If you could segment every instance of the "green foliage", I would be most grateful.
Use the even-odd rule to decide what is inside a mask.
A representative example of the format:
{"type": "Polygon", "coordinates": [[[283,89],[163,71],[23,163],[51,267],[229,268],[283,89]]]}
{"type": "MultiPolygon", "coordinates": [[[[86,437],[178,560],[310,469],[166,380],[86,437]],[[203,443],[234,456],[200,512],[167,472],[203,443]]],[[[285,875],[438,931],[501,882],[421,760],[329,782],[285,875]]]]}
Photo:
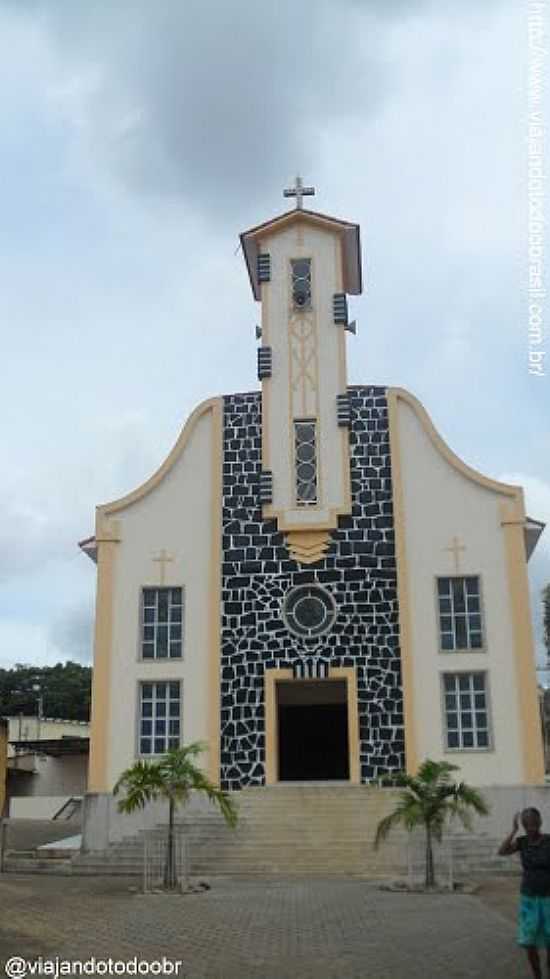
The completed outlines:
{"type": "Polygon", "coordinates": [[[59,663],[52,667],[17,664],[11,669],[0,669],[0,716],[11,716],[21,713],[28,715],[36,715],[38,692],[32,689],[34,685],[39,684],[43,702],[43,716],[69,720],[88,721],[90,716],[91,684],[92,669],[70,661],[63,664],[59,663]]]}
{"type": "Polygon", "coordinates": [[[123,790],[124,796],[118,803],[119,811],[129,813],[145,807],[148,802],[161,798],[169,802],[168,838],[164,874],[164,886],[171,891],[178,886],[174,839],[174,821],[176,809],[189,801],[192,792],[204,793],[212,803],[218,806],[227,823],[234,828],[237,821],[237,810],[231,797],[211,783],[195,763],[197,756],[205,750],[206,746],[200,742],[195,742],[168,752],[157,761],[139,761],[124,771],[117,781],[113,791],[116,796],[123,790]]]}
{"type": "Polygon", "coordinates": [[[170,751],[157,761],[139,761],[122,773],[113,790],[115,795],[123,791],[125,796],[118,803],[119,811],[128,813],[144,808],[148,802],[161,798],[173,803],[176,808],[188,802],[192,792],[204,793],[212,803],[218,806],[227,823],[231,826],[235,826],[237,819],[237,811],[234,803],[228,794],[213,785],[195,763],[196,757],[205,750],[206,746],[199,742],[194,743],[170,751]]]}
{"type": "Polygon", "coordinates": [[[459,770],[458,766],[445,762],[438,762],[428,759],[421,764],[415,777],[403,774],[396,778],[396,782],[401,788],[395,810],[378,824],[374,845],[377,849],[396,826],[401,825],[409,832],[420,826],[425,828],[427,839],[426,862],[426,884],[431,887],[434,883],[433,870],[432,839],[441,840],[446,825],[457,818],[468,831],[472,829],[472,813],[486,816],[490,810],[479,791],[463,782],[454,782],[453,773],[459,770]]]}

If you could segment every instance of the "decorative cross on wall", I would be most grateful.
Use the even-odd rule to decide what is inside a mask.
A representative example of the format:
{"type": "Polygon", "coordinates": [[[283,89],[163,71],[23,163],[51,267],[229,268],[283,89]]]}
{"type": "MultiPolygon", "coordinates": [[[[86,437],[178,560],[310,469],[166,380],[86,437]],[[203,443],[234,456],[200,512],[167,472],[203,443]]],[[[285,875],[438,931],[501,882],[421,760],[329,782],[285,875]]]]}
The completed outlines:
{"type": "Polygon", "coordinates": [[[315,187],[304,187],[301,176],[297,176],[296,179],[295,187],[286,189],[283,192],[284,197],[296,197],[296,209],[303,209],[303,196],[311,196],[315,194],[315,187]]]}
{"type": "Polygon", "coordinates": [[[165,584],[166,564],[171,563],[175,558],[164,549],[162,549],[157,556],[153,557],[153,561],[160,564],[160,581],[161,586],[165,584]]]}
{"type": "Polygon", "coordinates": [[[460,543],[458,538],[455,535],[452,539],[451,545],[443,549],[450,552],[453,554],[455,566],[455,571],[458,573],[460,569],[459,563],[460,561],[460,553],[466,550],[465,546],[460,543]]]}

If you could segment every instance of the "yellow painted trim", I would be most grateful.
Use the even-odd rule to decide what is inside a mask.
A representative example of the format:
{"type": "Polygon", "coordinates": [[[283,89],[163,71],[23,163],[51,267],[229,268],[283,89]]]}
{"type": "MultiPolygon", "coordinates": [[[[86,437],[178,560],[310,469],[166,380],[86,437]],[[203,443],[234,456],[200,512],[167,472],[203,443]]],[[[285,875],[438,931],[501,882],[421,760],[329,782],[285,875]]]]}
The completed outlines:
{"type": "Polygon", "coordinates": [[[542,784],[544,780],[544,762],[539,709],[530,605],[524,534],[525,517],[522,491],[519,489],[513,502],[501,502],[500,510],[509,588],[509,596],[516,669],[516,685],[519,708],[523,763],[523,780],[525,784],[542,784]]]}
{"type": "MultiPolygon", "coordinates": [[[[262,409],[261,416],[262,462],[262,466],[263,470],[271,470],[270,459],[269,427],[270,411],[269,399],[271,378],[264,378],[261,382],[261,389],[262,409]]],[[[269,320],[270,322],[269,311],[270,292],[268,287],[272,284],[271,283],[261,283],[261,327],[262,331],[261,344],[270,347],[269,320]]],[[[266,515],[266,507],[263,507],[263,514],[266,515]]]]}
{"type": "Polygon", "coordinates": [[[538,784],[544,780],[544,767],[536,690],[536,678],[524,536],[525,514],[522,487],[491,479],[464,463],[450,448],[436,430],[425,408],[411,393],[399,388],[390,388],[387,393],[389,414],[394,506],[394,518],[398,580],[401,655],[402,661],[407,771],[414,772],[418,763],[415,735],[414,694],[412,683],[413,648],[406,548],[404,502],[399,443],[399,401],[406,403],[412,410],[437,451],[456,471],[475,484],[508,499],[501,500],[501,523],[505,534],[504,544],[509,584],[510,605],[513,627],[513,638],[522,743],[524,778],[525,784],[538,784]]]}
{"type": "Polygon", "coordinates": [[[320,531],[314,528],[309,531],[291,531],[286,534],[286,541],[291,557],[297,561],[306,564],[312,564],[322,560],[330,544],[330,534],[325,531],[320,531]]]}
{"type": "Polygon", "coordinates": [[[199,420],[210,411],[214,410],[220,399],[215,397],[203,402],[197,406],[187,420],[173,448],[157,471],[146,481],[133,491],[118,499],[102,505],[98,508],[103,514],[108,515],[124,509],[140,500],[156,488],[177,462],[191,438],[199,420]]]}
{"type": "Polygon", "coordinates": [[[319,327],[317,313],[316,290],[316,260],[311,256],[310,272],[311,294],[313,298],[313,309],[298,311],[294,308],[292,297],[292,262],[304,256],[294,254],[286,258],[287,266],[286,282],[287,326],[287,342],[288,364],[287,380],[288,392],[288,467],[291,483],[290,489],[293,509],[299,509],[296,494],[295,430],[294,426],[295,420],[306,419],[316,421],[316,447],[317,503],[308,507],[309,512],[314,512],[318,507],[322,507],[323,486],[322,469],[319,464],[322,435],[320,412],[319,379],[319,327]],[[302,330],[304,323],[311,328],[311,341],[314,378],[310,378],[308,368],[304,364],[306,343],[302,330]],[[310,409],[311,400],[315,403],[315,411],[310,409]],[[295,357],[297,351],[299,355],[297,364],[295,357]]]}
{"type": "Polygon", "coordinates": [[[278,680],[293,680],[293,670],[288,669],[265,669],[264,674],[265,721],[265,779],[266,785],[276,784],[278,780],[278,740],[277,717],[276,684],[278,680]]]}
{"type": "MultiPolygon", "coordinates": [[[[344,513],[350,514],[352,510],[351,481],[351,460],[349,430],[348,426],[339,426],[342,451],[342,462],[344,505],[344,513]]],[[[342,327],[338,327],[338,349],[340,394],[348,394],[346,330],[342,327]]],[[[342,240],[338,239],[335,243],[335,280],[337,284],[337,291],[344,291],[342,270],[343,266],[342,240]]]]}
{"type": "Polygon", "coordinates": [[[398,399],[401,395],[399,389],[390,388],[387,392],[388,415],[392,477],[396,564],[397,566],[397,586],[399,609],[399,627],[404,716],[405,753],[407,774],[415,774],[418,767],[418,762],[413,674],[413,649],[412,616],[409,591],[409,575],[407,559],[403,484],[401,462],[398,405],[398,399]]]}
{"type": "Polygon", "coordinates": [[[263,249],[272,237],[278,236],[281,232],[291,225],[299,222],[312,225],[318,228],[322,228],[333,235],[340,236],[357,226],[352,223],[341,221],[337,219],[327,220],[321,216],[296,209],[261,226],[256,230],[247,231],[242,233],[246,238],[257,239],[258,249],[263,249]]]}
{"type": "MultiPolygon", "coordinates": [[[[278,681],[294,681],[293,669],[288,668],[282,669],[266,669],[264,673],[265,719],[265,776],[266,786],[278,783],[278,745],[277,700],[276,686],[278,681]]],[[[360,784],[360,755],[357,680],[357,671],[355,667],[330,667],[328,680],[345,679],[348,710],[348,742],[350,782],[354,784],[360,784]]],[[[320,679],[310,681],[322,683],[328,681],[320,679]]],[[[298,684],[304,680],[296,680],[298,684]]]]}
{"type": "Polygon", "coordinates": [[[348,743],[349,765],[349,781],[353,784],[360,784],[361,780],[360,769],[360,752],[359,729],[357,671],[357,667],[329,667],[329,679],[344,679],[346,683],[348,716],[348,743]]]}
{"type": "MultiPolygon", "coordinates": [[[[284,519],[283,512],[274,509],[272,505],[266,505],[263,509],[263,513],[264,519],[273,519],[277,518],[278,524],[278,530],[285,533],[302,531],[307,532],[314,531],[326,531],[333,530],[338,528],[338,515],[349,515],[350,509],[344,507],[336,508],[322,507],[329,512],[329,519],[321,522],[309,523],[294,523],[284,519]]],[[[309,507],[307,512],[312,512],[313,508],[309,507]]]]}
{"type": "MultiPolygon", "coordinates": [[[[343,505],[336,507],[322,504],[323,482],[322,466],[318,465],[318,488],[320,503],[308,508],[308,514],[324,509],[328,514],[328,519],[312,522],[292,522],[285,518],[286,510],[277,509],[273,504],[265,504],[262,508],[263,519],[277,519],[279,532],[290,533],[334,530],[338,528],[338,517],[350,514],[352,510],[349,429],[341,427],[340,433],[343,473],[343,505]]],[[[264,469],[272,471],[270,446],[270,386],[272,379],[263,379],[262,384],[262,464],[264,469]]],[[[292,477],[294,470],[293,445],[293,418],[292,347],[291,336],[292,318],[289,312],[288,341],[289,438],[289,471],[292,477]]],[[[344,273],[343,266],[344,256],[341,235],[329,224],[328,227],[335,240],[336,289],[343,289],[344,273]]],[[[343,394],[347,391],[346,341],[345,332],[342,328],[339,333],[338,352],[340,389],[343,394]]],[[[318,441],[321,442],[321,415],[319,401],[319,325],[316,310],[313,315],[316,340],[317,404],[318,441]]],[[[270,345],[267,336],[269,317],[266,303],[269,293],[262,283],[262,342],[270,345]]],[[[264,238],[258,244],[260,249],[269,248],[269,237],[276,237],[280,229],[264,238]]],[[[288,309],[292,312],[288,283],[291,279],[287,276],[286,296],[288,309]]],[[[312,262],[312,291],[314,291],[315,266],[312,262]]],[[[289,220],[295,221],[297,212],[288,215],[289,220]]],[[[291,491],[294,497],[295,488],[292,482],[291,491]]],[[[307,216],[298,211],[298,218],[307,216]]]]}
{"type": "Polygon", "coordinates": [[[222,546],[222,504],[223,420],[223,400],[218,397],[212,407],[211,487],[212,491],[211,520],[210,592],[209,635],[210,702],[209,735],[209,778],[217,786],[220,782],[220,682],[221,626],[220,617],[222,585],[221,576],[222,546]]]}
{"type": "Polygon", "coordinates": [[[438,452],[445,458],[447,462],[468,479],[488,490],[514,497],[521,491],[521,487],[505,483],[489,478],[468,465],[453,452],[435,428],[426,410],[419,400],[409,392],[400,388],[388,388],[388,395],[396,401],[404,401],[413,411],[438,452]]]}
{"type": "Polygon", "coordinates": [[[88,775],[88,792],[110,792],[112,787],[109,776],[109,749],[111,729],[111,679],[113,644],[113,602],[116,547],[120,540],[118,522],[109,523],[99,509],[96,516],[97,561],[97,583],[93,672],[90,735],[90,751],[88,775]]]}
{"type": "Polygon", "coordinates": [[[219,635],[221,580],[221,512],[223,433],[223,404],[221,398],[212,398],[200,404],[189,417],[174,447],[159,469],[144,483],[130,494],[96,509],[96,539],[98,547],[98,569],[95,632],[95,643],[90,741],[89,791],[110,791],[108,766],[111,723],[111,701],[110,690],[112,666],[113,624],[113,604],[115,545],[120,538],[119,523],[108,518],[143,498],[160,484],[182,455],[193,434],[200,419],[212,411],[213,421],[212,448],[212,525],[210,582],[209,649],[209,677],[211,716],[208,721],[210,738],[209,771],[215,774],[214,781],[219,782],[220,735],[219,730],[219,635]]]}
{"type": "MultiPolygon", "coordinates": [[[[313,309],[299,311],[294,308],[291,295],[292,269],[292,262],[298,260],[295,254],[287,259],[287,286],[288,326],[287,333],[288,355],[289,427],[295,419],[315,418],[319,420],[319,346],[317,305],[314,301],[313,309]],[[307,365],[305,361],[305,350],[307,341],[311,347],[311,355],[307,365]],[[304,334],[304,326],[309,327],[311,331],[307,338],[304,334]],[[310,409],[311,400],[315,401],[315,412],[310,409]],[[311,375],[311,366],[313,366],[313,379],[311,375]]],[[[316,280],[316,266],[313,258],[311,258],[310,274],[311,284],[311,293],[315,298],[316,280]]]]}

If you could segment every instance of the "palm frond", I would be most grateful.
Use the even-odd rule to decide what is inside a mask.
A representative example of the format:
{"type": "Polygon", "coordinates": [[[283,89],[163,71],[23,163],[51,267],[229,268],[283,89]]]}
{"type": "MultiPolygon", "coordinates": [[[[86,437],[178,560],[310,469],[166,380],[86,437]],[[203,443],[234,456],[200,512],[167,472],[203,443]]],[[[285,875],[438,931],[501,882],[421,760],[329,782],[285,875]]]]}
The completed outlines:
{"type": "Polygon", "coordinates": [[[374,848],[378,849],[380,845],[384,842],[389,835],[392,829],[403,822],[402,813],[396,809],[395,811],[382,819],[378,824],[374,841],[374,848]]]}
{"type": "Polygon", "coordinates": [[[148,802],[152,801],[163,794],[163,783],[159,763],[139,761],[124,771],[115,784],[112,794],[117,795],[124,790],[125,794],[123,799],[118,802],[118,808],[120,812],[131,813],[138,809],[143,809],[148,802]]]}
{"type": "Polygon", "coordinates": [[[376,849],[385,840],[393,828],[398,825],[404,826],[409,832],[424,822],[423,808],[421,802],[412,794],[406,790],[400,793],[399,800],[393,812],[379,822],[375,837],[374,845],[376,849]]]}
{"type": "Polygon", "coordinates": [[[458,770],[458,766],[445,761],[437,762],[427,758],[420,766],[417,773],[417,779],[426,785],[437,786],[448,785],[452,780],[452,773],[458,770]]]}
{"type": "Polygon", "coordinates": [[[488,815],[490,808],[480,792],[476,789],[464,783],[459,783],[455,788],[455,792],[453,800],[449,807],[451,818],[458,818],[461,823],[466,830],[472,831],[473,827],[473,814],[480,816],[484,816],[488,815]]]}
{"type": "Polygon", "coordinates": [[[227,824],[232,828],[236,825],[238,816],[238,809],[234,801],[228,793],[219,789],[210,782],[206,777],[202,776],[195,786],[196,790],[202,792],[206,795],[210,802],[217,805],[227,824]]]}
{"type": "Polygon", "coordinates": [[[465,783],[461,782],[456,787],[456,798],[460,803],[473,809],[479,815],[488,815],[490,812],[490,807],[481,792],[465,783]]]}
{"type": "Polygon", "coordinates": [[[119,811],[129,813],[142,808],[149,802],[161,797],[168,799],[177,806],[187,804],[192,792],[205,793],[210,801],[218,806],[224,818],[230,826],[235,826],[237,819],[237,808],[230,796],[212,784],[194,761],[207,747],[203,742],[195,742],[169,751],[157,762],[138,761],[121,775],[114,788],[114,794],[124,791],[124,798],[118,802],[119,811]]]}
{"type": "Polygon", "coordinates": [[[396,825],[401,825],[410,831],[422,824],[436,840],[441,841],[446,823],[456,817],[469,829],[472,823],[471,812],[481,815],[486,815],[489,809],[482,795],[474,788],[462,782],[457,784],[454,780],[453,773],[459,770],[457,766],[445,761],[438,762],[428,759],[422,763],[414,776],[402,775],[398,782],[403,788],[394,811],[380,822],[377,829],[374,845],[378,847],[396,825]]]}

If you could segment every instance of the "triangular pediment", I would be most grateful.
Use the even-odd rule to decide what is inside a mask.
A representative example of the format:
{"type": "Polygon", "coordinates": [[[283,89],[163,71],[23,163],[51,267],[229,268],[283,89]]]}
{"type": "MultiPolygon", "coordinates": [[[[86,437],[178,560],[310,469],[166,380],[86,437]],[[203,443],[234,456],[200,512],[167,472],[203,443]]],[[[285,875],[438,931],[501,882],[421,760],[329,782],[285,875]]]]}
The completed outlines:
{"type": "Polygon", "coordinates": [[[260,286],[257,274],[257,262],[260,242],[267,237],[281,232],[298,223],[307,224],[333,232],[341,236],[343,247],[342,251],[345,291],[350,294],[362,293],[361,253],[359,225],[317,212],[301,208],[295,208],[247,230],[240,235],[240,239],[255,300],[260,300],[260,286]]]}

